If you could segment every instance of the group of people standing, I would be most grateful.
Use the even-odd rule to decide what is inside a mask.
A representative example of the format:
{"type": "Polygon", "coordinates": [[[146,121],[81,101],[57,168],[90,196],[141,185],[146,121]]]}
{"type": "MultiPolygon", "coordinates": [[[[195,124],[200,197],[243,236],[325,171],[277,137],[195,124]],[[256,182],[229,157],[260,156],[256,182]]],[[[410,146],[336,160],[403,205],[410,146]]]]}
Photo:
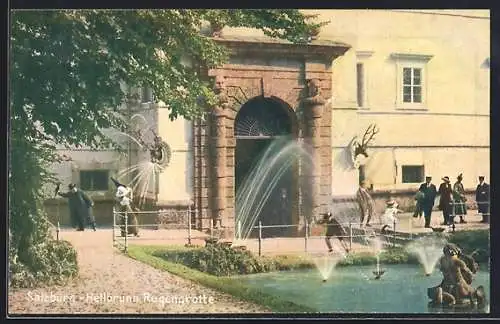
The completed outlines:
{"type": "MultiPolygon", "coordinates": [[[[456,182],[452,185],[448,176],[442,177],[442,182],[437,190],[432,181],[432,176],[426,176],[425,183],[421,184],[415,197],[416,203],[416,207],[413,217],[419,217],[424,216],[426,228],[430,228],[431,217],[436,197],[439,196],[439,201],[438,208],[442,211],[443,219],[442,225],[452,225],[455,221],[454,216],[459,216],[461,224],[468,222],[465,219],[467,212],[466,204],[467,200],[464,186],[463,185],[463,174],[458,174],[456,182]]],[[[483,214],[483,222],[489,222],[489,186],[484,181],[484,176],[479,176],[479,184],[476,190],[476,198],[479,213],[483,214]]]]}
{"type": "MultiPolygon", "coordinates": [[[[56,195],[67,198],[72,226],[78,230],[76,231],[84,231],[85,227],[89,226],[96,232],[96,222],[92,210],[94,203],[90,197],[73,183],[68,185],[69,191],[67,192],[59,192],[59,184],[55,190],[56,195]]],[[[136,236],[138,236],[138,222],[132,206],[132,190],[127,186],[119,182],[115,179],[111,178],[117,189],[115,197],[116,207],[119,216],[121,228],[121,236],[125,236],[127,232],[136,236]],[[127,229],[125,229],[125,216],[127,219],[127,229]]]]}

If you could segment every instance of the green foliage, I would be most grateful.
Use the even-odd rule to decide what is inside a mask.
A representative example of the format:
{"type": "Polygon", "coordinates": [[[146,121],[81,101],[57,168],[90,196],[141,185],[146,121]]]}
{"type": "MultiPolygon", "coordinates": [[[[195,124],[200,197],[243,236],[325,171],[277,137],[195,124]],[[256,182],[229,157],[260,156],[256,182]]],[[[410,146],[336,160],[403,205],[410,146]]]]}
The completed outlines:
{"type": "Polygon", "coordinates": [[[450,235],[448,239],[449,242],[456,244],[462,249],[463,253],[468,254],[475,252],[474,259],[478,262],[489,262],[490,256],[490,234],[489,230],[473,230],[469,231],[458,231],[450,235]]]}
{"type": "Polygon", "coordinates": [[[9,224],[12,236],[10,257],[31,270],[36,268],[39,261],[29,254],[30,247],[42,248],[49,241],[48,224],[42,211],[43,185],[56,180],[48,170],[50,164],[61,160],[56,151],[56,143],[67,148],[77,147],[104,148],[114,144],[100,131],[106,128],[127,129],[122,107],[133,99],[128,87],[134,88],[148,86],[152,88],[156,98],[168,107],[171,120],[181,116],[189,119],[202,116],[206,111],[201,103],[212,100],[214,96],[210,82],[203,77],[206,70],[223,64],[228,58],[227,50],[199,32],[204,21],[235,27],[252,27],[262,29],[265,34],[299,42],[320,25],[306,22],[310,18],[293,9],[225,10],[202,9],[198,10],[177,9],[171,10],[86,10],[14,11],[11,16],[10,60],[10,141],[9,203],[10,207],[9,224]]]}
{"type": "Polygon", "coordinates": [[[26,252],[26,260],[24,263],[20,262],[18,257],[15,251],[10,251],[9,262],[9,282],[12,287],[33,287],[48,284],[59,284],[64,283],[67,279],[75,277],[78,272],[77,254],[69,242],[65,241],[48,240],[35,245],[29,246],[26,252]]]}
{"type": "Polygon", "coordinates": [[[217,276],[227,276],[288,270],[314,267],[313,263],[290,256],[268,257],[259,257],[254,255],[249,251],[236,249],[226,245],[220,244],[210,244],[205,247],[184,250],[162,250],[154,255],[160,257],[170,262],[179,263],[194,269],[217,276]]]}
{"type": "Polygon", "coordinates": [[[144,246],[129,246],[128,255],[133,258],[161,270],[166,271],[184,278],[231,295],[242,300],[248,301],[265,307],[276,313],[283,312],[315,312],[316,310],[306,306],[296,304],[278,297],[265,293],[260,290],[241,283],[238,278],[220,277],[201,272],[185,265],[167,260],[163,258],[165,251],[170,252],[174,251],[185,252],[192,250],[182,247],[172,247],[144,246]]]}

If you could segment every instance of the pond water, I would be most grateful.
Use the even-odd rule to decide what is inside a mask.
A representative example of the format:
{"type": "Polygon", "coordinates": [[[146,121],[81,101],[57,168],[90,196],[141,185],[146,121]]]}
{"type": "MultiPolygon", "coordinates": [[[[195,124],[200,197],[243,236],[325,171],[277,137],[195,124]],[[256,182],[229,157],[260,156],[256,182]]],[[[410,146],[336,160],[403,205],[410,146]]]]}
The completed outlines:
{"type": "MultiPolygon", "coordinates": [[[[432,308],[428,306],[427,288],[436,286],[443,280],[440,271],[435,271],[429,276],[425,276],[422,268],[414,265],[381,265],[381,269],[387,271],[379,280],[375,280],[373,273],[375,266],[352,266],[336,268],[327,282],[323,282],[319,272],[315,269],[299,271],[282,272],[237,276],[239,280],[253,287],[258,287],[265,292],[293,302],[315,308],[318,312],[331,313],[465,313],[489,312],[489,305],[481,310],[473,310],[465,308],[432,308]]],[[[476,275],[473,282],[473,288],[483,284],[488,299],[490,294],[489,273],[488,269],[481,269],[476,275]]]]}

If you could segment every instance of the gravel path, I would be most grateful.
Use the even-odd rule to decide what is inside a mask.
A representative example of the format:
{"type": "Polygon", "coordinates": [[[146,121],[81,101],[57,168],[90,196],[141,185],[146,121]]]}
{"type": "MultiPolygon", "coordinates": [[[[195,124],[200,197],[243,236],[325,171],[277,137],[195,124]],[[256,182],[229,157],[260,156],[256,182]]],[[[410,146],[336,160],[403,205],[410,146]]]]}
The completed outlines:
{"type": "Polygon", "coordinates": [[[123,255],[111,247],[111,238],[110,231],[104,230],[95,232],[90,231],[80,232],[61,232],[61,238],[70,241],[77,249],[80,268],[80,277],[65,286],[34,289],[9,290],[8,299],[8,314],[80,314],[113,313],[154,313],[165,314],[188,313],[245,313],[270,312],[263,307],[240,301],[229,295],[221,293],[168,273],[153,268],[123,255]]]}

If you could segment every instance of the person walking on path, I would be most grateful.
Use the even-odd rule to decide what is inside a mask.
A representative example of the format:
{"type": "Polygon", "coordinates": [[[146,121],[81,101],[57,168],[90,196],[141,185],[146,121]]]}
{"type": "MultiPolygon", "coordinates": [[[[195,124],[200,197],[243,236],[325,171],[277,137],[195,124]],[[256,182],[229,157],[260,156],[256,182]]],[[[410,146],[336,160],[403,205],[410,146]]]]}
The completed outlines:
{"type": "Polygon", "coordinates": [[[451,201],[452,203],[452,189],[448,175],[442,178],[443,182],[438,189],[438,193],[440,197],[439,204],[439,208],[442,212],[443,216],[443,221],[442,225],[450,225],[454,221],[450,217],[452,210],[451,201]]]}
{"type": "Polygon", "coordinates": [[[420,202],[420,207],[423,212],[425,220],[425,228],[430,228],[432,210],[434,206],[435,200],[437,193],[436,186],[432,182],[432,176],[426,176],[425,183],[420,184],[419,190],[423,195],[420,202]]]}
{"type": "Polygon", "coordinates": [[[93,217],[91,208],[92,208],[94,204],[90,197],[83,191],[76,186],[76,185],[72,183],[68,185],[69,191],[65,193],[58,192],[59,195],[63,197],[68,198],[68,202],[70,211],[70,216],[73,227],[76,227],[78,231],[84,231],[85,225],[87,223],[89,223],[95,231],[96,229],[95,225],[95,221],[93,217]]]}
{"type": "Polygon", "coordinates": [[[476,189],[476,201],[478,208],[478,213],[482,213],[482,218],[481,223],[489,223],[489,219],[490,213],[489,215],[490,195],[490,187],[484,180],[485,176],[478,176],[479,183],[476,189]]]}
{"type": "Polygon", "coordinates": [[[366,187],[367,187],[367,181],[362,181],[360,186],[357,192],[356,196],[359,207],[361,211],[360,220],[360,226],[363,227],[364,221],[366,217],[366,226],[371,227],[370,221],[373,215],[374,209],[374,202],[366,187]]]}
{"type": "Polygon", "coordinates": [[[460,218],[460,223],[467,223],[464,219],[465,216],[467,212],[466,205],[465,203],[467,199],[466,200],[465,190],[462,182],[463,178],[463,177],[462,173],[457,176],[457,180],[453,186],[453,197],[455,209],[455,217],[457,214],[460,218]]]}
{"type": "Polygon", "coordinates": [[[327,230],[326,229],[325,241],[328,248],[328,252],[331,253],[333,252],[333,247],[331,241],[331,237],[336,237],[339,241],[344,249],[346,253],[349,253],[349,247],[346,241],[344,239],[348,236],[345,230],[342,226],[335,218],[331,212],[327,212],[329,213],[322,214],[322,219],[317,223],[322,224],[326,224],[327,230]]]}

